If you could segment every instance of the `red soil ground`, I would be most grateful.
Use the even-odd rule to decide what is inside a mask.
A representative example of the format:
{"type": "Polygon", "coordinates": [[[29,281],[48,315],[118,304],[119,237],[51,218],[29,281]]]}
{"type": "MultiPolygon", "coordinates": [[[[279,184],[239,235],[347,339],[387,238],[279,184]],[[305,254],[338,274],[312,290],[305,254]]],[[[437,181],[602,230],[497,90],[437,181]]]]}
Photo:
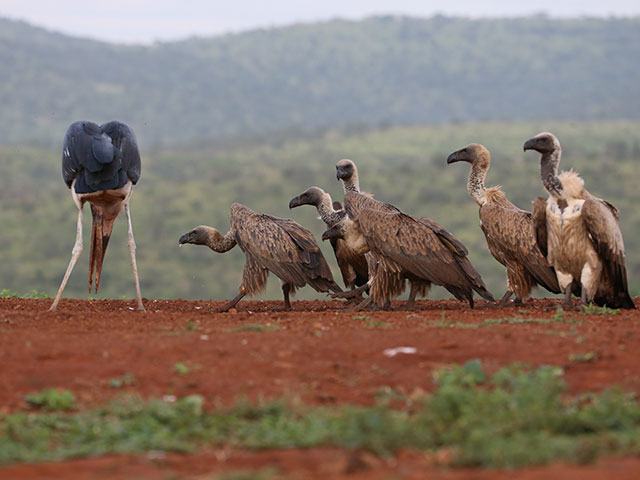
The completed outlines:
{"type": "MultiPolygon", "coordinates": [[[[332,405],[345,403],[374,404],[379,393],[390,389],[411,396],[434,390],[433,370],[479,358],[489,373],[512,362],[563,366],[570,393],[597,391],[616,385],[629,392],[640,392],[640,311],[621,311],[616,315],[585,315],[580,312],[567,312],[564,317],[578,322],[496,324],[477,328],[465,328],[460,324],[477,324],[487,319],[522,318],[553,318],[560,301],[537,299],[522,307],[494,308],[481,301],[474,311],[457,301],[420,301],[414,311],[347,312],[343,302],[293,301],[293,312],[278,312],[281,302],[240,302],[238,311],[223,314],[213,313],[223,302],[145,300],[147,313],[135,312],[135,301],[62,300],[57,313],[48,312],[50,300],[0,299],[0,414],[28,410],[23,396],[53,386],[73,391],[82,409],[101,405],[126,391],[146,397],[181,396],[197,393],[205,398],[207,406],[231,404],[240,396],[254,400],[281,397],[298,398],[306,404],[332,405]],[[114,389],[109,380],[131,373],[136,383],[114,389]],[[416,347],[416,354],[383,355],[385,349],[403,346],[416,347]],[[256,324],[274,327],[267,331],[232,331],[240,327],[256,324]],[[192,369],[181,376],[174,369],[179,361],[192,369]]],[[[640,459],[602,459],[592,466],[555,465],[512,472],[442,468],[442,459],[431,453],[407,451],[391,459],[381,459],[367,453],[328,448],[305,450],[248,451],[207,449],[192,455],[152,453],[148,455],[113,456],[34,465],[14,465],[0,469],[0,478],[112,478],[212,478],[217,474],[275,466],[285,479],[351,479],[422,478],[447,479],[640,478],[640,459]]]]}

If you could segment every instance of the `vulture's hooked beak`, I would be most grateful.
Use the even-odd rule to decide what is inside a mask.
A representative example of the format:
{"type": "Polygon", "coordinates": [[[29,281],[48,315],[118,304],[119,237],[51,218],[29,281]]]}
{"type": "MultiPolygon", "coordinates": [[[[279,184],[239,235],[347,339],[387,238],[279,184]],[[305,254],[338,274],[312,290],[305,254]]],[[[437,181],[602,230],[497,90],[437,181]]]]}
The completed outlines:
{"type": "Polygon", "coordinates": [[[301,205],[300,200],[300,196],[295,196],[297,197],[292,198],[289,203],[289,209],[291,209],[297,207],[301,205]]]}
{"type": "Polygon", "coordinates": [[[447,164],[451,164],[460,161],[460,160],[458,157],[459,151],[458,151],[451,153],[447,158],[447,164]]]}
{"type": "Polygon", "coordinates": [[[342,230],[339,225],[335,225],[335,226],[326,230],[322,235],[322,240],[324,241],[332,239],[344,238],[344,236],[342,230]]]}
{"type": "Polygon", "coordinates": [[[179,240],[178,244],[180,247],[186,243],[191,243],[190,240],[190,236],[191,232],[190,232],[181,236],[179,240]]]}
{"type": "Polygon", "coordinates": [[[537,140],[535,138],[531,138],[524,143],[523,147],[523,151],[532,150],[532,149],[535,150],[537,140]]]}
{"type": "Polygon", "coordinates": [[[344,170],[341,166],[337,166],[339,167],[336,167],[336,177],[338,181],[342,180],[342,179],[344,176],[345,175],[344,170]]]}

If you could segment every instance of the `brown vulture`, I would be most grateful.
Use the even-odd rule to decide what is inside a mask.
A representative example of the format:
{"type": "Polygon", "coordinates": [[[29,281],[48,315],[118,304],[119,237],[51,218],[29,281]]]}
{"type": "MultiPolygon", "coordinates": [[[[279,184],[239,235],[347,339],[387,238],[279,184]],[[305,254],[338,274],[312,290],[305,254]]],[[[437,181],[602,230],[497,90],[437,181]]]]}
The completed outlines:
{"type": "Polygon", "coordinates": [[[349,245],[358,243],[374,255],[378,263],[376,271],[370,280],[371,294],[376,305],[383,305],[401,290],[398,286],[399,279],[407,278],[428,285],[432,283],[443,286],[459,300],[467,300],[473,309],[473,290],[489,301],[496,301],[487,290],[480,276],[468,259],[466,248],[448,232],[429,218],[417,218],[405,214],[393,206],[376,200],[370,195],[359,192],[356,165],[350,160],[341,160],[337,165],[337,177],[343,181],[345,191],[344,206],[350,222],[326,232],[323,238],[343,235],[349,245]]]}
{"type": "Polygon", "coordinates": [[[571,170],[557,174],[561,155],[560,141],[552,134],[544,131],[524,143],[524,150],[535,150],[541,153],[541,177],[543,185],[550,195],[546,201],[540,197],[535,200],[532,211],[537,239],[541,250],[545,253],[550,264],[555,268],[560,288],[565,294],[565,305],[571,305],[572,284],[579,284],[581,288],[580,303],[584,305],[591,302],[612,308],[636,308],[628,292],[624,245],[619,223],[618,209],[609,203],[590,194],[584,187],[584,183],[577,173],[571,170]]]}
{"type": "Polygon", "coordinates": [[[232,308],[246,295],[252,296],[264,291],[269,271],[273,273],[280,279],[284,298],[284,309],[291,309],[289,294],[308,284],[318,292],[342,292],[341,288],[334,282],[329,266],[311,232],[292,220],[253,211],[247,207],[234,202],[229,209],[230,229],[224,236],[214,228],[206,226],[199,226],[179,238],[179,246],[188,243],[207,246],[216,252],[223,253],[238,245],[245,254],[246,260],[238,295],[223,307],[220,311],[226,311],[232,308]]]}
{"type": "MultiPolygon", "coordinates": [[[[364,254],[358,253],[348,247],[344,239],[332,238],[331,244],[346,288],[351,289],[361,286],[367,283],[368,277],[367,261],[364,254]]],[[[342,220],[346,214],[342,208],[341,202],[332,202],[330,194],[318,187],[314,186],[309,188],[289,201],[289,208],[294,208],[304,205],[311,205],[315,206],[320,217],[328,228],[332,227],[342,220]]]]}
{"type": "Polygon", "coordinates": [[[486,239],[489,250],[497,261],[506,267],[507,275],[507,290],[499,305],[504,305],[514,292],[516,296],[515,304],[519,305],[529,297],[534,286],[539,285],[553,293],[560,293],[555,271],[549,264],[537,244],[531,214],[517,207],[507,199],[506,195],[499,186],[485,188],[485,178],[490,166],[491,157],[489,151],[481,144],[471,144],[447,156],[447,164],[463,161],[471,164],[471,170],[468,178],[467,187],[470,196],[479,206],[480,225],[486,239]]]}

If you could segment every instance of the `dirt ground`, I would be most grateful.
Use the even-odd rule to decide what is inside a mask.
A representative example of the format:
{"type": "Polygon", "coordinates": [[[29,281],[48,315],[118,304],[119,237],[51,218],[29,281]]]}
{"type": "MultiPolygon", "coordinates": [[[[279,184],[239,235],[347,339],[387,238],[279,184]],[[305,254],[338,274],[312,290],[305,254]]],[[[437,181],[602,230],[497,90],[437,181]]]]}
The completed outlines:
{"type": "MultiPolygon", "coordinates": [[[[298,398],[306,404],[331,405],[346,403],[373,404],[380,393],[391,389],[410,396],[434,390],[433,370],[478,358],[489,372],[516,361],[534,365],[551,364],[563,366],[571,393],[597,391],[616,385],[629,392],[640,392],[640,311],[621,311],[616,315],[586,315],[581,312],[566,312],[564,318],[579,322],[497,324],[468,329],[487,319],[554,318],[559,300],[534,300],[522,307],[494,308],[481,301],[475,311],[458,301],[420,301],[412,312],[401,309],[403,302],[394,303],[394,311],[348,312],[341,301],[293,301],[293,312],[274,311],[282,302],[239,302],[237,311],[221,314],[213,313],[223,302],[145,300],[147,314],[134,311],[135,301],[97,300],[62,300],[56,313],[47,312],[51,300],[0,299],[0,414],[28,410],[23,396],[53,386],[73,391],[81,408],[95,407],[126,391],[147,397],[182,396],[197,393],[205,398],[206,406],[229,405],[241,397],[257,400],[279,397],[298,398]],[[383,351],[397,347],[414,347],[416,352],[386,356],[383,351]],[[136,382],[115,389],[111,381],[129,374],[136,382]],[[179,376],[174,367],[180,361],[191,371],[179,376]],[[261,331],[237,329],[257,324],[272,328],[261,331]]],[[[154,452],[145,455],[113,456],[31,465],[16,465],[0,469],[0,478],[106,478],[111,479],[210,478],[221,473],[274,467],[288,479],[383,479],[393,478],[474,479],[562,479],[640,478],[640,458],[606,458],[589,467],[558,464],[513,472],[439,468],[433,454],[406,451],[391,459],[381,459],[367,453],[328,448],[271,451],[205,450],[189,455],[154,452]]]]}

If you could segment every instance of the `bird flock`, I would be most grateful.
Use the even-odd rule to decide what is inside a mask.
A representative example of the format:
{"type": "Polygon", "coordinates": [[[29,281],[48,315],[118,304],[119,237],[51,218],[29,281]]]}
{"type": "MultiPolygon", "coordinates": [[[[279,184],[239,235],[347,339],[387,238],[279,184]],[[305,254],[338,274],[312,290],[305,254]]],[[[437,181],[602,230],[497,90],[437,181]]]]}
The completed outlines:
{"type": "MultiPolygon", "coordinates": [[[[306,204],[314,206],[327,228],[321,239],[330,240],[346,291],[337,284],[313,234],[295,221],[254,211],[244,205],[233,203],[229,211],[230,230],[224,235],[214,228],[202,224],[181,236],[178,243],[204,245],[221,254],[238,245],[245,255],[246,260],[237,296],[224,305],[219,311],[229,311],[245,296],[251,296],[264,291],[270,271],[280,279],[285,310],[291,309],[290,295],[305,285],[348,301],[351,309],[391,309],[391,300],[404,292],[408,283],[411,290],[404,308],[412,309],[418,296],[427,296],[432,284],[441,286],[474,309],[474,294],[492,303],[496,301],[469,259],[466,247],[448,231],[430,218],[413,216],[360,190],[357,165],[352,160],[342,159],[336,165],[336,175],[345,189],[343,202],[335,201],[321,188],[313,185],[289,201],[290,210],[306,204]]],[[[489,151],[481,144],[471,144],[450,154],[446,163],[467,162],[471,166],[467,184],[468,193],[478,206],[481,227],[491,255],[506,268],[507,290],[497,305],[506,306],[514,294],[513,305],[521,305],[529,298],[534,287],[539,286],[555,294],[563,294],[565,307],[573,307],[572,294],[580,298],[580,306],[592,303],[613,308],[636,308],[628,292],[624,246],[619,224],[618,210],[608,202],[589,194],[578,174],[572,170],[558,173],[561,152],[560,141],[552,134],[545,131],[526,141],[522,148],[539,152],[541,181],[550,196],[534,199],[532,212],[525,211],[512,204],[500,187],[486,187],[484,182],[492,160],[489,151]]],[[[115,219],[124,209],[128,222],[128,239],[139,310],[144,311],[138,276],[129,204],[134,186],[140,178],[141,160],[134,132],[128,125],[114,120],[102,125],[79,120],[69,127],[63,141],[62,174],[78,209],[77,235],[69,264],[50,310],[55,311],[74,266],[82,251],[82,206],[89,202],[93,219],[90,251],[89,292],[94,281],[97,293],[105,253],[115,219]]]]}

